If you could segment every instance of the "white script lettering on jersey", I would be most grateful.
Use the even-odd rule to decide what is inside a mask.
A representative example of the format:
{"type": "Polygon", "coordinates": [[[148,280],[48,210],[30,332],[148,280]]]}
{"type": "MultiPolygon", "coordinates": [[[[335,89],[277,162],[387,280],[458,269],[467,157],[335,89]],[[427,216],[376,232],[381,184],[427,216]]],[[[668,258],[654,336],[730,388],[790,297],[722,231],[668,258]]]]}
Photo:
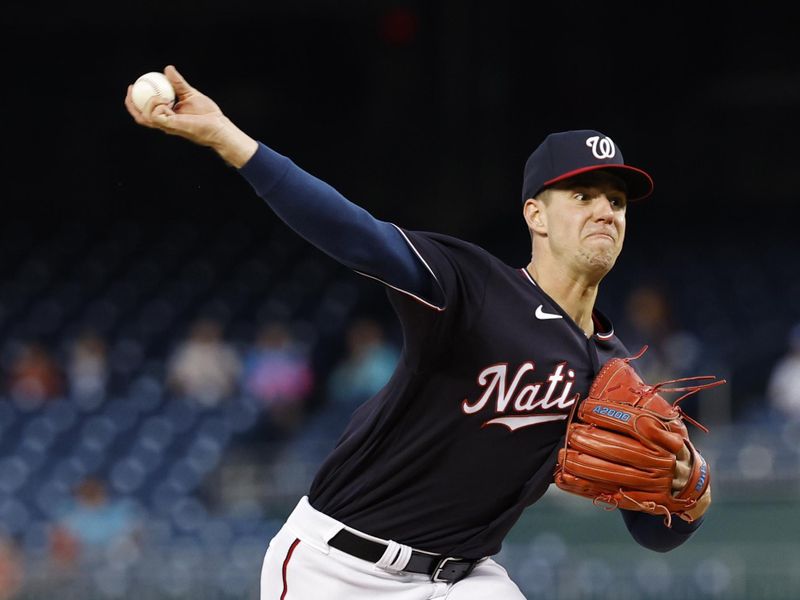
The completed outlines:
{"type": "Polygon", "coordinates": [[[599,159],[612,158],[615,156],[616,150],[613,141],[607,137],[600,138],[599,136],[591,136],[586,141],[586,145],[590,147],[594,156],[599,159]]]}
{"type": "Polygon", "coordinates": [[[548,413],[542,412],[551,409],[567,409],[577,400],[577,395],[569,396],[574,382],[575,374],[573,370],[566,368],[567,362],[559,363],[543,382],[537,382],[520,385],[524,374],[534,371],[535,367],[534,362],[524,362],[508,382],[508,363],[492,365],[483,370],[478,377],[478,383],[485,388],[480,398],[472,404],[467,398],[462,401],[462,410],[467,414],[474,414],[480,411],[493,400],[495,407],[495,414],[503,412],[504,416],[496,417],[487,421],[482,425],[497,424],[503,425],[512,430],[549,421],[566,419],[568,415],[564,412],[548,413]]]}

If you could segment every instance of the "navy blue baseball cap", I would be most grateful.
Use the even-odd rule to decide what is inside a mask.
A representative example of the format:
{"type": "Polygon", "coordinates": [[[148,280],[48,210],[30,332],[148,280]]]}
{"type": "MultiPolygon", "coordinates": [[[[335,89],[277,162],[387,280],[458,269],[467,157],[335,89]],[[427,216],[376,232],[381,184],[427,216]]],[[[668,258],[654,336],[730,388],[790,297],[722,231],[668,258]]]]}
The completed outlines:
{"type": "Polygon", "coordinates": [[[583,173],[596,170],[609,170],[626,182],[628,201],[643,199],[652,193],[654,184],[650,175],[642,170],[625,164],[621,150],[609,137],[595,130],[572,130],[549,134],[529,157],[525,165],[522,198],[523,203],[528,199],[534,197],[544,189],[558,182],[583,173]]]}

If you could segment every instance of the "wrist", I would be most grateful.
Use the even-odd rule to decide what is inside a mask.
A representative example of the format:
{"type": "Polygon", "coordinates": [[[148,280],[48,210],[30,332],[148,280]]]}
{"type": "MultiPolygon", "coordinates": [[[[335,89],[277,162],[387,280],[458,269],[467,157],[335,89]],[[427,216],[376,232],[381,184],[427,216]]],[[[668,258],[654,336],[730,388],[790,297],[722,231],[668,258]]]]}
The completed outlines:
{"type": "Polygon", "coordinates": [[[223,117],[224,121],[215,139],[210,145],[213,150],[227,163],[236,168],[240,168],[249,161],[258,149],[258,143],[252,138],[243,132],[226,117],[223,117]]]}

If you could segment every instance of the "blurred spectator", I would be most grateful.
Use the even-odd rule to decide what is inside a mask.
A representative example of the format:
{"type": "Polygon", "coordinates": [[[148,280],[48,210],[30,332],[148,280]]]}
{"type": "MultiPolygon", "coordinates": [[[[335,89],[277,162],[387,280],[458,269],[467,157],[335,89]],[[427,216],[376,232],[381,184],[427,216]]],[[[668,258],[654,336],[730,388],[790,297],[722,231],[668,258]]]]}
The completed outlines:
{"type": "Polygon", "coordinates": [[[48,574],[48,578],[53,579],[61,579],[62,577],[71,575],[75,569],[81,553],[81,548],[78,539],[66,528],[56,524],[51,529],[49,536],[49,549],[51,562],[48,566],[50,570],[48,574]]]}
{"type": "Polygon", "coordinates": [[[82,559],[90,559],[99,553],[114,552],[122,547],[139,545],[140,520],[138,515],[130,503],[123,499],[112,499],[104,482],[96,477],[86,477],[74,490],[73,502],[65,507],[51,530],[51,551],[54,559],[62,568],[74,566],[82,559]]]}
{"type": "Polygon", "coordinates": [[[289,431],[299,424],[305,411],[306,402],[314,386],[314,375],[310,361],[308,350],[297,342],[288,326],[283,323],[275,321],[263,325],[259,330],[255,341],[245,358],[244,365],[243,386],[248,393],[261,402],[274,424],[284,430],[289,431]]]}
{"type": "Polygon", "coordinates": [[[70,395],[80,404],[88,403],[99,404],[106,394],[109,378],[106,341],[94,331],[85,331],[74,340],[69,350],[66,369],[67,381],[70,395]]]}
{"type": "MultiPolygon", "coordinates": [[[[667,295],[658,284],[644,284],[632,289],[626,300],[626,318],[623,327],[628,327],[623,336],[630,352],[635,355],[645,345],[649,346],[644,355],[636,361],[636,366],[645,382],[651,384],[679,378],[712,375],[730,380],[729,368],[720,362],[714,352],[694,333],[680,326],[667,295]]],[[[682,408],[693,417],[705,424],[731,421],[729,385],[723,385],[691,396],[681,402],[682,408]]],[[[671,402],[681,395],[669,394],[664,397],[671,402]]],[[[702,380],[687,383],[703,384],[702,380]]]]}
{"type": "Polygon", "coordinates": [[[36,341],[27,341],[21,343],[14,351],[9,369],[7,384],[10,396],[18,405],[27,409],[38,408],[47,402],[61,397],[65,391],[65,381],[61,367],[43,343],[36,341]]]}
{"type": "Polygon", "coordinates": [[[767,385],[767,396],[770,407],[778,418],[794,420],[800,420],[800,322],[790,329],[787,351],[776,363],[770,373],[767,385]]]}
{"type": "Polygon", "coordinates": [[[696,374],[694,370],[701,356],[702,345],[698,337],[692,333],[678,328],[666,296],[662,290],[653,285],[642,285],[633,289],[628,295],[626,303],[626,319],[631,331],[625,332],[629,350],[633,353],[638,352],[644,344],[648,346],[646,353],[637,361],[637,366],[646,382],[651,383],[696,374]]]}
{"type": "Polygon", "coordinates": [[[10,600],[17,597],[17,593],[21,590],[24,581],[25,571],[22,555],[15,539],[0,533],[0,600],[10,600]]]}
{"type": "Polygon", "coordinates": [[[234,347],[223,339],[223,329],[221,323],[211,318],[200,318],[192,324],[187,337],[176,348],[167,365],[167,384],[178,396],[186,398],[206,407],[217,405],[223,400],[231,396],[237,389],[242,366],[238,355],[234,347]]]}
{"type": "Polygon", "coordinates": [[[371,318],[364,318],[355,321],[349,326],[346,334],[347,356],[333,368],[328,384],[328,394],[331,401],[346,405],[357,405],[369,398],[382,388],[389,380],[399,360],[399,349],[386,339],[384,330],[379,322],[371,318]]]}

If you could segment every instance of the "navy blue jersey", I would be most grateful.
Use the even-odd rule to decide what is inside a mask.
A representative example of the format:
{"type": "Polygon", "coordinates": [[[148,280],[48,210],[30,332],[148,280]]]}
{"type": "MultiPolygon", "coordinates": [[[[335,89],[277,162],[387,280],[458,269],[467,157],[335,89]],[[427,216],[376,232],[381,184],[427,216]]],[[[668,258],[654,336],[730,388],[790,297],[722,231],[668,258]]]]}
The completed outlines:
{"type": "Polygon", "coordinates": [[[595,333],[589,338],[535,282],[524,268],[511,267],[478,246],[443,234],[400,230],[438,283],[439,305],[387,285],[387,294],[402,324],[404,339],[402,357],[390,381],[377,395],[358,408],[336,446],[315,477],[308,498],[317,509],[357,529],[435,553],[473,558],[497,554],[504,538],[524,510],[544,494],[552,481],[557,453],[563,442],[568,415],[577,398],[584,398],[600,366],[609,358],[631,354],[615,336],[611,322],[594,310],[595,333]]]}

